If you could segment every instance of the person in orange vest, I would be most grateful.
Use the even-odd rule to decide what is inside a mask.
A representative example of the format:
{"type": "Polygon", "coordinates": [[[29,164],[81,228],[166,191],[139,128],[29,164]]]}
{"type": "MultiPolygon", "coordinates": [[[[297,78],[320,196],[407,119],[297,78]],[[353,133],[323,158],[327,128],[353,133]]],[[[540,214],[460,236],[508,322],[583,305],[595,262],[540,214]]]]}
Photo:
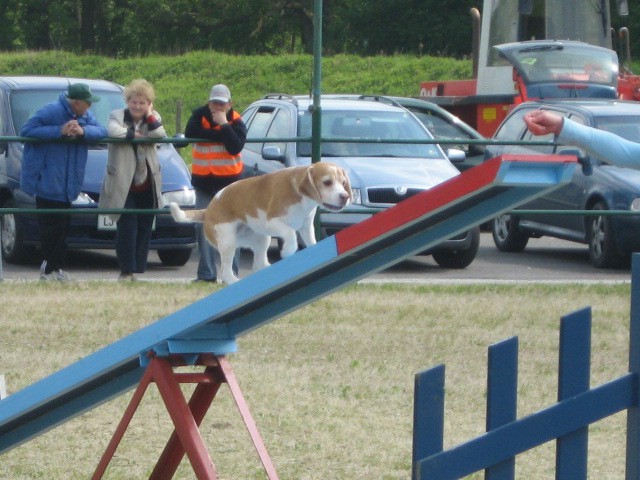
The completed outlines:
{"type": "MultiPolygon", "coordinates": [[[[247,129],[240,115],[232,107],[230,89],[221,83],[211,87],[208,103],[193,110],[185,129],[185,136],[189,138],[207,140],[192,144],[192,184],[196,193],[196,209],[205,209],[213,197],[225,187],[243,177],[243,163],[240,153],[245,144],[247,129]]],[[[196,227],[196,234],[200,257],[196,281],[216,282],[217,278],[214,249],[204,237],[203,226],[200,222],[196,227]]],[[[237,260],[234,258],[234,269],[237,273],[237,260]]]]}

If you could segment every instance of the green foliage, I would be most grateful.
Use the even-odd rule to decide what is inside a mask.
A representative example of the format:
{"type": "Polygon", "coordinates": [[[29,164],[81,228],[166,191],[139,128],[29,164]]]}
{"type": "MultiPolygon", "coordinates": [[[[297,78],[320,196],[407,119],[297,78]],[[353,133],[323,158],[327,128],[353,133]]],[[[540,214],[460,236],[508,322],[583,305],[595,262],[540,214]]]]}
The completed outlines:
{"type": "MultiPolygon", "coordinates": [[[[3,26],[0,36],[0,50],[11,51],[26,49],[39,50],[56,49],[69,51],[97,53],[120,57],[155,54],[178,54],[196,50],[214,49],[234,54],[253,54],[308,53],[313,52],[315,0],[292,1],[288,0],[213,0],[18,0],[12,1],[0,0],[0,20],[3,26]]],[[[405,53],[410,54],[445,54],[461,58],[471,52],[471,22],[468,13],[470,7],[480,7],[481,0],[459,0],[449,3],[443,10],[441,0],[324,0],[322,4],[324,47],[328,53],[353,53],[368,55],[405,53]]]]}
{"type": "MultiPolygon", "coordinates": [[[[0,71],[5,75],[60,75],[84,78],[102,78],[124,85],[136,78],[145,78],[155,85],[157,96],[156,107],[163,117],[165,125],[170,133],[183,129],[191,110],[206,102],[209,90],[214,83],[225,83],[230,87],[235,108],[240,112],[252,102],[268,93],[310,94],[312,90],[313,56],[305,54],[272,55],[232,55],[210,50],[203,50],[175,56],[151,56],[117,59],[95,55],[77,55],[69,52],[53,51],[0,54],[0,71]],[[178,101],[182,104],[180,127],[176,126],[178,101]]],[[[322,93],[358,93],[418,96],[420,81],[471,78],[471,61],[404,55],[365,57],[341,54],[322,58],[322,93]]]]}

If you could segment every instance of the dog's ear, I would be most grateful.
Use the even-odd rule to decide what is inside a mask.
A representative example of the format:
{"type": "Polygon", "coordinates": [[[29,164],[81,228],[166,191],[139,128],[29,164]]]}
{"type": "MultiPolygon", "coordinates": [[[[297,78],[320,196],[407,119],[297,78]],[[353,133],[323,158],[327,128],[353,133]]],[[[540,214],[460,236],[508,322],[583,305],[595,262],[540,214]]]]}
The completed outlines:
{"type": "Polygon", "coordinates": [[[305,170],[304,175],[299,184],[299,192],[304,195],[314,200],[319,204],[323,203],[320,193],[317,188],[314,178],[313,173],[314,166],[312,165],[305,170]]]}
{"type": "Polygon", "coordinates": [[[350,198],[353,198],[352,193],[349,177],[344,169],[340,168],[341,174],[343,176],[344,180],[343,185],[348,194],[349,194],[350,198]]]}

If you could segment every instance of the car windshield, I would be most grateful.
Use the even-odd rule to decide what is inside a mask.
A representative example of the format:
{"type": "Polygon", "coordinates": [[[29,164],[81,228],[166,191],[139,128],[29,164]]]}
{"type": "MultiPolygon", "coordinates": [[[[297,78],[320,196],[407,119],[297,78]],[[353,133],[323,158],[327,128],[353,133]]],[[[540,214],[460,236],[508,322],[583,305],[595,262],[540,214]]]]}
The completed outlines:
{"type": "Polygon", "coordinates": [[[604,116],[595,118],[595,126],[599,129],[614,133],[630,141],[640,143],[640,116],[604,116]]]}
{"type": "Polygon", "coordinates": [[[582,83],[596,83],[608,85],[615,85],[618,73],[618,66],[615,55],[612,51],[592,48],[588,46],[583,47],[555,45],[546,45],[534,47],[525,47],[512,53],[515,62],[520,65],[521,71],[527,83],[567,81],[582,83]]]}
{"type": "MultiPolygon", "coordinates": [[[[374,143],[346,142],[322,142],[322,157],[388,157],[411,158],[444,158],[442,151],[434,144],[406,143],[375,143],[380,140],[396,139],[425,140],[430,138],[422,125],[411,114],[404,112],[370,111],[322,110],[322,135],[323,139],[342,138],[352,138],[360,140],[370,140],[374,143]]],[[[311,137],[311,114],[308,110],[300,113],[298,129],[298,136],[311,137]]],[[[298,142],[298,154],[303,157],[311,156],[311,142],[298,142]]]]}
{"type": "MultiPolygon", "coordinates": [[[[15,132],[19,133],[25,122],[41,107],[56,100],[61,92],[58,88],[49,90],[26,90],[14,91],[11,96],[10,101],[13,123],[15,132]]],[[[91,110],[96,117],[99,123],[105,126],[107,125],[109,113],[115,109],[123,108],[125,104],[123,96],[121,92],[106,92],[95,90],[95,93],[100,97],[100,101],[91,105],[91,110]]]]}

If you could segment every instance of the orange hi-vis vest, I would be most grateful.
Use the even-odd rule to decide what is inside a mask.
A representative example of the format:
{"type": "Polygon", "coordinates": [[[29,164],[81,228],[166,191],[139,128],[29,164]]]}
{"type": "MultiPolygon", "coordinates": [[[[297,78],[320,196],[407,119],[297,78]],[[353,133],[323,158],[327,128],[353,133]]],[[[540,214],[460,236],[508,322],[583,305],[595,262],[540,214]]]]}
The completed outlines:
{"type": "MultiPolygon", "coordinates": [[[[211,143],[194,143],[192,149],[192,173],[195,175],[208,176],[206,175],[226,176],[237,175],[241,173],[243,168],[243,162],[240,154],[232,155],[226,149],[223,143],[219,142],[213,142],[211,143]]],[[[202,117],[202,126],[207,129],[218,130],[222,128],[220,125],[212,126],[210,122],[204,117],[202,117]]],[[[238,120],[241,116],[238,113],[234,111],[232,121],[238,120]]]]}

